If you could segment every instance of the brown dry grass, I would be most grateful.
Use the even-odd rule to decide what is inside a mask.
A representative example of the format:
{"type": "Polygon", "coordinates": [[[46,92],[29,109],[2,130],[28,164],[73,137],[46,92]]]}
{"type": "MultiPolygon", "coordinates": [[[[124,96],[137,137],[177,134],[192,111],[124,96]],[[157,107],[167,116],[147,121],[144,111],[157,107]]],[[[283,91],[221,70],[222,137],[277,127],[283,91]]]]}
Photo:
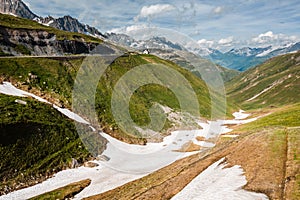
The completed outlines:
{"type": "Polygon", "coordinates": [[[202,136],[198,136],[197,135],[196,140],[201,141],[205,141],[206,138],[202,136]]]}
{"type": "Polygon", "coordinates": [[[188,152],[199,151],[201,148],[202,147],[198,145],[193,143],[194,142],[190,141],[186,143],[182,145],[182,147],[178,150],[175,151],[179,152],[188,152]]]}
{"type": "Polygon", "coordinates": [[[286,166],[285,183],[284,198],[288,200],[299,199],[300,199],[300,129],[298,128],[299,129],[289,130],[288,137],[289,135],[288,140],[287,159],[286,166]]]}
{"type": "MultiPolygon", "coordinates": [[[[282,199],[283,195],[285,179],[286,152],[287,148],[286,133],[284,130],[278,130],[268,129],[260,132],[250,133],[245,133],[241,137],[224,142],[215,147],[208,155],[204,153],[200,155],[195,155],[178,161],[170,165],[147,176],[124,185],[112,190],[86,199],[148,199],[169,199],[180,191],[193,179],[210,165],[225,156],[229,165],[241,165],[245,172],[248,183],[244,188],[251,191],[262,192],[269,196],[272,199],[282,199]]],[[[295,184],[287,187],[287,190],[295,190],[295,184]]]]}
{"type": "Polygon", "coordinates": [[[77,182],[73,183],[72,183],[68,185],[57,189],[50,192],[48,192],[32,198],[29,200],[38,200],[51,199],[60,200],[69,199],[73,197],[77,194],[79,193],[91,183],[91,180],[88,179],[77,182]]]}

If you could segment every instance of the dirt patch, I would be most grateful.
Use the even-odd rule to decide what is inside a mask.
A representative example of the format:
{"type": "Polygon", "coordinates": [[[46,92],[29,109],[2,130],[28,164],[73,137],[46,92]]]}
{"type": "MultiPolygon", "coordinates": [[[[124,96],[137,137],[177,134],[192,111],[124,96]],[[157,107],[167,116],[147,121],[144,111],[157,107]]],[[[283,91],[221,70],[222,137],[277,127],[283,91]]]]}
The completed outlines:
{"type": "Polygon", "coordinates": [[[199,151],[201,148],[202,147],[198,145],[193,143],[194,142],[190,141],[186,143],[182,145],[182,147],[178,150],[175,151],[179,152],[188,152],[199,151]]]}
{"type": "Polygon", "coordinates": [[[236,165],[240,165],[244,169],[246,177],[248,184],[243,188],[247,190],[261,192],[266,194],[272,199],[281,199],[283,187],[282,184],[284,167],[285,159],[285,150],[286,144],[284,135],[276,136],[270,131],[265,131],[250,135],[243,139],[237,142],[236,147],[226,156],[229,166],[236,165]]]}
{"type": "Polygon", "coordinates": [[[288,147],[287,152],[286,171],[285,178],[284,182],[285,182],[284,194],[284,198],[288,200],[296,199],[300,199],[300,128],[292,130],[288,130],[288,147]]]}
{"type": "Polygon", "coordinates": [[[205,141],[206,138],[202,136],[197,136],[196,139],[198,141],[205,141]]]}

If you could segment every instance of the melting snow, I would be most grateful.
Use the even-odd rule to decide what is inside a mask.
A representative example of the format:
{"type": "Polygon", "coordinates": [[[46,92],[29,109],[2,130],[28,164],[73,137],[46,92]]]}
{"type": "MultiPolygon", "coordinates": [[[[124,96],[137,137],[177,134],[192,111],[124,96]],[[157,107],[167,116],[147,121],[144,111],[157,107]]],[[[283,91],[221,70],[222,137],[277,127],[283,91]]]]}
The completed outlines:
{"type": "MultiPolygon", "coordinates": [[[[101,154],[111,158],[107,161],[93,161],[100,165],[94,168],[81,167],[76,169],[65,170],[58,173],[53,177],[37,185],[16,191],[0,197],[0,200],[5,199],[27,199],[77,181],[89,178],[92,180],[90,185],[77,195],[75,199],[78,199],[107,191],[131,181],[142,177],[152,172],[170,164],[179,159],[196,153],[200,151],[186,153],[177,151],[185,144],[191,141],[203,147],[212,147],[216,144],[203,141],[199,141],[195,138],[199,136],[207,139],[217,137],[222,134],[232,131],[224,125],[227,124],[237,124],[246,123],[255,120],[256,118],[245,120],[240,120],[249,116],[241,111],[234,114],[236,120],[222,120],[203,122],[197,122],[204,129],[196,130],[182,130],[174,131],[160,143],[148,143],[145,145],[137,145],[124,143],[102,132],[100,134],[108,140],[106,150],[101,154]]],[[[3,86],[0,83],[0,93],[23,97],[30,96],[43,102],[50,103],[45,100],[32,94],[18,89],[8,82],[4,82],[3,86]]],[[[54,105],[55,108],[70,118],[82,123],[89,124],[84,119],[69,110],[60,108],[54,105]]],[[[221,177],[220,182],[225,178],[218,176],[213,180],[217,180],[221,177]]],[[[216,192],[215,187],[209,187],[210,190],[216,192]]],[[[214,171],[221,173],[219,169],[214,171]]]]}
{"type": "Polygon", "coordinates": [[[251,115],[249,114],[243,113],[246,111],[240,110],[238,111],[240,112],[235,112],[232,114],[235,118],[235,119],[239,120],[247,118],[247,117],[251,115]]]}
{"type": "MultiPolygon", "coordinates": [[[[51,103],[46,100],[28,92],[18,89],[10,83],[9,82],[5,82],[2,84],[0,84],[0,93],[8,95],[16,96],[21,97],[31,97],[41,102],[51,104],[51,103]]],[[[88,122],[78,115],[74,113],[67,109],[61,108],[55,105],[53,105],[53,107],[63,114],[71,119],[80,123],[89,124],[89,122],[88,122]]]]}
{"type": "Polygon", "coordinates": [[[271,89],[277,85],[281,83],[290,77],[283,77],[283,78],[274,82],[268,87],[263,90],[262,91],[246,101],[251,101],[257,98],[257,97],[271,89]]]}
{"type": "Polygon", "coordinates": [[[51,20],[47,23],[41,23],[46,26],[49,26],[55,21],[51,20]]]}
{"type": "Polygon", "coordinates": [[[229,168],[225,168],[226,164],[222,164],[225,158],[223,158],[210,166],[194,179],[180,192],[171,199],[174,200],[196,200],[200,199],[209,200],[214,200],[218,199],[227,200],[260,200],[269,199],[266,195],[260,193],[250,192],[241,188],[247,184],[243,169],[239,166],[235,165],[235,166],[229,168]]]}

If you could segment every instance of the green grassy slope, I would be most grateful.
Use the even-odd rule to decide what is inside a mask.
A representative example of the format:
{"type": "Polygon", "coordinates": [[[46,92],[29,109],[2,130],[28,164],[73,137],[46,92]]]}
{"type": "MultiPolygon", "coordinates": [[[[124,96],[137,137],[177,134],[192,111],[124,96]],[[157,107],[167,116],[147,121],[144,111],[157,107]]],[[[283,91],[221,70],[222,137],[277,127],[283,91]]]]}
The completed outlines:
{"type": "Polygon", "coordinates": [[[71,102],[71,93],[74,80],[76,73],[80,66],[82,62],[83,58],[79,58],[73,59],[66,57],[65,59],[47,58],[0,58],[0,75],[3,80],[11,81],[15,80],[19,82],[25,90],[32,89],[30,88],[36,89],[36,91],[47,93],[55,98],[57,98],[66,103],[71,102]],[[31,79],[29,74],[37,75],[37,79],[31,79]]]}
{"type": "MultiPolygon", "coordinates": [[[[68,107],[71,107],[71,95],[76,74],[83,60],[82,58],[65,59],[47,58],[0,58],[0,76],[2,80],[6,80],[18,83],[21,88],[28,90],[46,98],[53,102],[58,102],[68,107]],[[36,75],[37,79],[30,80],[29,73],[36,75]]],[[[98,86],[96,98],[96,109],[98,113],[98,117],[101,124],[104,129],[110,133],[112,128],[114,130],[112,134],[116,137],[122,135],[119,139],[128,137],[132,139],[125,140],[128,142],[136,142],[132,133],[124,133],[117,128],[111,112],[111,97],[112,89],[118,80],[127,72],[137,66],[150,63],[157,64],[163,64],[179,72],[188,80],[195,91],[198,98],[200,109],[200,114],[206,118],[210,118],[210,98],[208,90],[204,82],[195,75],[171,62],[163,60],[157,57],[150,55],[135,55],[127,54],[116,59],[108,68],[102,77],[98,86]]],[[[149,108],[156,102],[170,107],[179,111],[179,104],[174,94],[168,89],[158,85],[147,85],[138,89],[132,97],[130,105],[130,111],[134,121],[140,125],[148,124],[150,120],[148,113],[149,108]]],[[[171,124],[166,124],[167,129],[171,124]]]]}
{"type": "Polygon", "coordinates": [[[40,30],[55,34],[57,40],[82,40],[82,38],[85,42],[100,43],[103,41],[99,39],[94,37],[79,33],[70,32],[64,31],[43,25],[31,20],[13,16],[4,14],[0,14],[0,26],[7,28],[14,29],[19,29],[36,30],[40,30]]]}
{"type": "MultiPolygon", "coordinates": [[[[115,126],[115,122],[111,114],[110,102],[112,89],[118,80],[129,70],[135,66],[152,63],[153,64],[163,64],[179,72],[189,81],[195,92],[198,98],[201,117],[210,118],[210,99],[208,91],[204,82],[187,70],[180,67],[169,61],[163,60],[155,56],[149,55],[129,55],[118,58],[107,70],[107,73],[102,77],[110,77],[108,78],[101,78],[98,90],[99,94],[96,98],[97,106],[99,111],[105,110],[105,113],[98,112],[99,118],[106,121],[104,121],[105,127],[110,126],[116,131],[119,129],[115,126]]],[[[162,86],[156,85],[145,85],[138,89],[131,98],[130,105],[130,110],[131,116],[136,123],[141,126],[146,125],[150,122],[150,119],[148,113],[151,106],[156,102],[174,109],[180,112],[180,105],[175,95],[168,89],[162,86]]],[[[170,128],[169,124],[167,123],[165,128],[170,128]]],[[[126,133],[130,135],[133,133],[126,133]]]]}
{"type": "Polygon", "coordinates": [[[231,69],[217,65],[217,67],[219,70],[223,79],[223,80],[225,83],[230,81],[231,80],[235,77],[239,75],[240,73],[239,71],[231,69]]]}
{"type": "Polygon", "coordinates": [[[0,94],[0,108],[1,112],[0,119],[0,154],[1,158],[0,167],[0,192],[4,192],[4,187],[8,186],[12,189],[18,187],[23,187],[34,183],[41,180],[55,172],[69,166],[71,158],[75,158],[82,162],[89,157],[89,153],[84,147],[78,136],[74,123],[56,110],[50,105],[26,98],[22,98],[4,95],[0,94]],[[19,104],[15,102],[16,98],[26,101],[26,105],[19,104]],[[22,185],[21,183],[27,183],[22,185]]]}
{"type": "Polygon", "coordinates": [[[264,63],[245,72],[236,77],[227,84],[227,90],[229,98],[234,102],[240,105],[246,109],[255,108],[260,108],[270,106],[278,106],[295,103],[299,102],[300,96],[300,52],[296,52],[298,53],[288,54],[276,57],[269,60],[264,63]],[[251,100],[249,99],[260,93],[262,94],[251,100]],[[267,90],[265,92],[261,93],[263,90],[267,90]]]}

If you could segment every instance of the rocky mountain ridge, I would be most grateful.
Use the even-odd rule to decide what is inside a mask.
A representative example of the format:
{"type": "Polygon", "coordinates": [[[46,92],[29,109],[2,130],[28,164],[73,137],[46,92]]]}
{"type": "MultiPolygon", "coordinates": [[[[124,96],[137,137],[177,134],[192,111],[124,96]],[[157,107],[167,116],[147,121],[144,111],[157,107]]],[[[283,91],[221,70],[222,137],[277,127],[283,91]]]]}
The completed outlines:
{"type": "Polygon", "coordinates": [[[240,71],[244,71],[248,69],[263,63],[265,61],[273,57],[281,55],[288,53],[292,53],[296,51],[300,50],[300,42],[296,43],[292,43],[282,46],[269,46],[262,48],[257,48],[245,47],[237,49],[232,49],[224,53],[217,50],[212,51],[211,53],[204,57],[209,59],[217,64],[233,69],[240,71]]]}
{"type": "Polygon", "coordinates": [[[136,40],[125,34],[110,33],[105,36],[110,40],[123,45],[129,47],[140,50],[149,49],[160,49],[168,51],[168,52],[180,50],[189,51],[196,54],[217,64],[227,68],[236,70],[240,71],[244,71],[250,68],[262,63],[270,58],[280,55],[294,52],[300,49],[300,42],[287,44],[283,46],[252,47],[248,47],[236,48],[230,50],[226,52],[222,52],[216,49],[208,48],[200,47],[202,46],[194,47],[186,46],[172,43],[165,38],[159,37],[154,37],[147,40],[136,40]]]}
{"type": "Polygon", "coordinates": [[[9,14],[36,21],[44,25],[56,28],[62,30],[72,32],[76,32],[85,34],[90,35],[101,38],[105,37],[101,32],[94,27],[84,24],[78,21],[77,19],[70,16],[64,16],[59,18],[55,18],[51,16],[46,17],[42,17],[35,14],[34,14],[22,0],[0,0],[0,12],[5,14],[9,14]]]}
{"type": "Polygon", "coordinates": [[[14,56],[31,55],[40,56],[49,55],[53,56],[69,54],[85,54],[90,53],[93,49],[103,41],[93,37],[78,33],[74,33],[58,30],[50,27],[44,26],[34,21],[5,14],[0,14],[0,52],[1,56],[14,56]]]}
{"type": "Polygon", "coordinates": [[[33,19],[39,16],[33,13],[23,1],[19,0],[0,0],[0,12],[3,13],[9,14],[16,15],[23,18],[29,19],[33,19]]]}

